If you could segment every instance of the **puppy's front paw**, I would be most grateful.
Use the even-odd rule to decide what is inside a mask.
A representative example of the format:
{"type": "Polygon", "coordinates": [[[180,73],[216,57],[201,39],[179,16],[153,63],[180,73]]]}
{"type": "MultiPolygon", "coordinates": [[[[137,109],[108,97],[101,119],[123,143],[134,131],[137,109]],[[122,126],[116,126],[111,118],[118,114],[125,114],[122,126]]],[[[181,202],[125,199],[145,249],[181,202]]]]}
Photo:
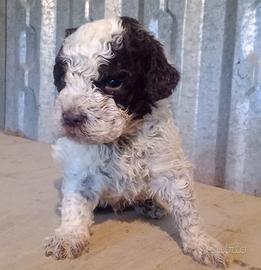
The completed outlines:
{"type": "Polygon", "coordinates": [[[88,236],[83,234],[78,234],[74,232],[70,232],[62,233],[61,231],[57,230],[54,234],[44,240],[44,244],[45,254],[47,256],[52,256],[57,259],[63,259],[67,258],[72,259],[77,257],[80,256],[84,249],[87,247],[88,243],[88,236]]]}
{"type": "Polygon", "coordinates": [[[199,235],[199,236],[192,239],[186,243],[184,243],[184,252],[192,255],[196,261],[209,266],[221,268],[226,268],[228,265],[228,255],[220,243],[216,240],[210,236],[204,233],[203,233],[199,235]]]}

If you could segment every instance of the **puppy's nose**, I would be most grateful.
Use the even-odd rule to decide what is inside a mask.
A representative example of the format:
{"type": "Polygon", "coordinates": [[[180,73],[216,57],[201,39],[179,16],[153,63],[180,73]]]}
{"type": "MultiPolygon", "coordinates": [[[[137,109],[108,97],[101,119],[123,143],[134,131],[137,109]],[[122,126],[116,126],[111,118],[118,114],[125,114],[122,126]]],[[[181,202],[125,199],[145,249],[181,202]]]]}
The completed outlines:
{"type": "Polygon", "coordinates": [[[78,113],[71,111],[67,111],[62,114],[63,120],[65,125],[72,127],[76,127],[81,125],[87,120],[87,116],[84,114],[78,113]]]}

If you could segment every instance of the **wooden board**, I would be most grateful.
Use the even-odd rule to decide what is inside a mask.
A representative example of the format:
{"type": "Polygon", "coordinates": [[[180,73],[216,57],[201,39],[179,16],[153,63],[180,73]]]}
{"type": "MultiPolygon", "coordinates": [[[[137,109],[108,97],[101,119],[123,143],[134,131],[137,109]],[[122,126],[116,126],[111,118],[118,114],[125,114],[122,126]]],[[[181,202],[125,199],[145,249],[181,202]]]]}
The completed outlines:
{"type": "MultiPolygon", "coordinates": [[[[15,137],[0,134],[0,245],[0,269],[7,270],[67,270],[72,269],[111,270],[168,270],[172,269],[183,270],[209,269],[195,262],[188,256],[184,255],[175,240],[174,229],[171,225],[169,218],[158,221],[154,221],[143,219],[134,212],[130,211],[117,215],[110,213],[97,213],[96,218],[96,223],[93,227],[93,234],[89,248],[89,252],[74,260],[57,261],[45,257],[42,248],[42,240],[54,230],[59,223],[59,218],[55,210],[59,199],[58,187],[61,179],[59,172],[52,160],[50,146],[15,137]]],[[[261,199],[232,192],[200,184],[196,184],[198,199],[206,230],[221,241],[231,252],[231,269],[253,270],[261,269],[261,199]]]]}

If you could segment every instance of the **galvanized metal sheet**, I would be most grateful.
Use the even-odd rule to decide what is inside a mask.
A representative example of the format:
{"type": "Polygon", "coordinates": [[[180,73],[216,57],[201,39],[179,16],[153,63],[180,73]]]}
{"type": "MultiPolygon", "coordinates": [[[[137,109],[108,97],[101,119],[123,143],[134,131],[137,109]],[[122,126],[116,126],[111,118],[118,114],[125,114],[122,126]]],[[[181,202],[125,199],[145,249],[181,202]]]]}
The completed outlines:
{"type": "Polygon", "coordinates": [[[195,180],[261,196],[261,138],[261,62],[261,0],[192,0],[79,0],[75,1],[65,0],[9,0],[7,4],[6,97],[5,128],[31,138],[48,142],[52,142],[52,113],[56,92],[52,83],[52,68],[55,56],[64,38],[64,29],[72,27],[76,27],[85,22],[117,15],[127,15],[138,19],[163,43],[169,60],[181,73],[182,79],[172,98],[173,112],[183,140],[185,150],[188,156],[195,164],[195,180]]]}

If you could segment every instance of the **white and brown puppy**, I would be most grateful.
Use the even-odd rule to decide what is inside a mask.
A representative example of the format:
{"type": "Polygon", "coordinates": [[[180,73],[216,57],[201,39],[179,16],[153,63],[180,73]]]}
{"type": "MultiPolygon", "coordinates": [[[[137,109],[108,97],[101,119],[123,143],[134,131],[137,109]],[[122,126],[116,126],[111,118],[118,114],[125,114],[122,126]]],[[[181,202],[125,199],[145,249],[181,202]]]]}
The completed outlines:
{"type": "Polygon", "coordinates": [[[207,265],[225,267],[225,253],[220,244],[202,230],[195,204],[192,182],[192,167],[184,155],[177,130],[173,121],[168,99],[179,80],[179,73],[167,61],[160,43],[135,20],[127,17],[118,17],[85,24],[70,33],[65,40],[57,57],[54,69],[55,84],[59,92],[57,107],[61,135],[54,147],[54,155],[61,165],[64,178],[62,190],[63,196],[61,211],[61,225],[45,242],[46,255],[51,255],[58,259],[78,257],[85,248],[90,236],[90,227],[93,223],[93,210],[100,204],[108,204],[115,208],[121,205],[132,205],[141,212],[156,217],[163,216],[165,211],[173,217],[179,230],[184,252],[191,254],[197,261],[207,265]]]}

